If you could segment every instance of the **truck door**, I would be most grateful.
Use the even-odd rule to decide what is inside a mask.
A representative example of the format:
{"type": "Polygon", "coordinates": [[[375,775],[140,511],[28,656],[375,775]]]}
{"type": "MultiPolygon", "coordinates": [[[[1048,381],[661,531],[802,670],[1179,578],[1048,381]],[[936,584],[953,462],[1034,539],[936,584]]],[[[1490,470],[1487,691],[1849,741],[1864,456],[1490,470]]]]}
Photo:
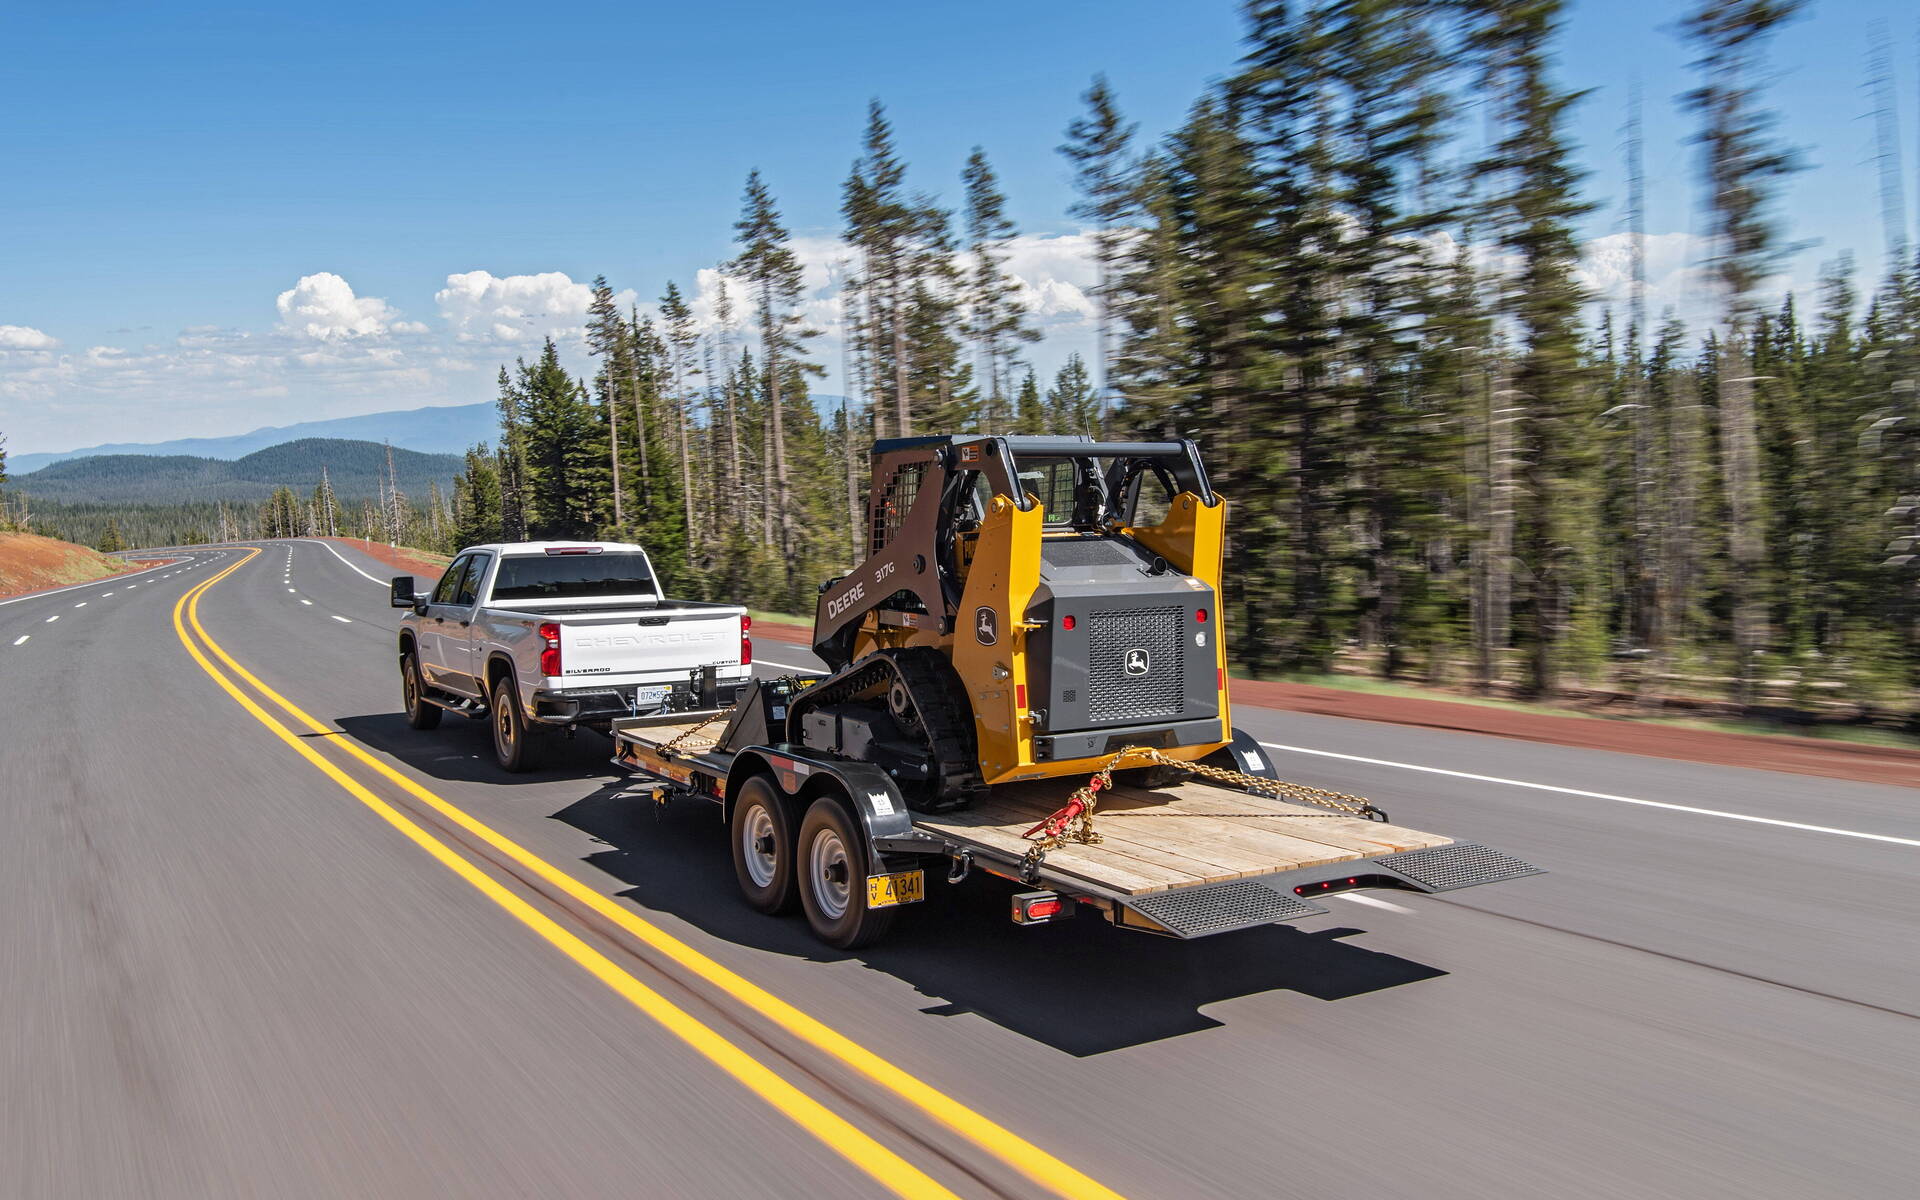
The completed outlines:
{"type": "MultiPolygon", "coordinates": [[[[448,634],[453,633],[464,635],[465,631],[455,626],[449,630],[449,615],[457,611],[456,601],[473,556],[466,555],[458,558],[451,564],[432,592],[418,628],[422,671],[429,683],[437,687],[448,687],[449,681],[448,634]]],[[[455,640],[458,646],[464,647],[466,639],[462,636],[455,640]]]]}
{"type": "Polygon", "coordinates": [[[446,683],[442,686],[477,697],[484,691],[476,678],[474,660],[477,653],[479,600],[484,579],[494,556],[486,553],[467,555],[467,564],[448,609],[442,633],[442,654],[446,683]]]}

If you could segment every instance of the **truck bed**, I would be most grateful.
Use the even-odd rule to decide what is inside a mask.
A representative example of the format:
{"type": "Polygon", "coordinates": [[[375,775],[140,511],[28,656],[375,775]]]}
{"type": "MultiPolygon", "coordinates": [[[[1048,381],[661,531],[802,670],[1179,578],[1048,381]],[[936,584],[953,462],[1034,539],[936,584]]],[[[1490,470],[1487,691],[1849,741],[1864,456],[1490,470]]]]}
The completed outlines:
{"type": "MultiPolygon", "coordinates": [[[[1094,844],[1067,844],[1046,853],[1045,869],[1128,897],[1452,844],[1453,839],[1400,826],[1354,818],[1197,782],[1150,790],[1121,786],[1102,793],[1092,824],[1103,840],[1094,844]]],[[[915,815],[915,826],[961,843],[976,843],[1007,854],[1021,855],[1031,846],[1022,833],[1061,807],[1069,791],[1058,779],[997,787],[989,798],[961,811],[915,815]]]]}

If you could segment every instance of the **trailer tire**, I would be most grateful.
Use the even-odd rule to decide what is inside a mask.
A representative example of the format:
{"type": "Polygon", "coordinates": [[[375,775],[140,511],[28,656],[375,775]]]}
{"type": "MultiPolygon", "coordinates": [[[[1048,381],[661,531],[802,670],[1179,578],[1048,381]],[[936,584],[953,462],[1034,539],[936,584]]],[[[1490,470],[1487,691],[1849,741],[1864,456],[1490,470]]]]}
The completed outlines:
{"type": "Polygon", "coordinates": [[[443,711],[440,707],[427,701],[424,695],[425,687],[420,675],[417,654],[410,649],[401,657],[403,703],[410,728],[417,730],[429,730],[437,728],[441,722],[443,711]]]}
{"type": "Polygon", "coordinates": [[[738,885],[749,906],[763,913],[777,915],[792,911],[799,899],[794,867],[796,843],[788,807],[771,777],[763,773],[750,776],[742,783],[736,796],[730,822],[732,857],[738,885]]]}
{"type": "Polygon", "coordinates": [[[891,929],[897,910],[869,908],[863,865],[866,859],[860,833],[845,803],[835,795],[824,795],[814,801],[801,823],[795,860],[800,878],[800,899],[813,932],[823,942],[846,951],[875,943],[891,929]]]}
{"type": "Polygon", "coordinates": [[[502,769],[510,773],[521,773],[536,769],[539,757],[539,746],[520,706],[517,687],[511,673],[504,673],[495,680],[490,699],[490,718],[497,763],[502,769]]]}

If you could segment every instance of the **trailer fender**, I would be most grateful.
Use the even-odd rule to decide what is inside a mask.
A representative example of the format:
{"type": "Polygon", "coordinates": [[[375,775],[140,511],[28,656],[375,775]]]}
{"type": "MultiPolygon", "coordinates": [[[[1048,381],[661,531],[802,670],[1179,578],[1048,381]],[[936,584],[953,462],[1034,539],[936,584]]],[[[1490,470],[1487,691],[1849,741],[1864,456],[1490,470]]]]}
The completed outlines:
{"type": "Polygon", "coordinates": [[[818,757],[784,748],[752,747],[739,753],[729,773],[724,817],[729,821],[739,783],[752,774],[764,771],[772,776],[783,794],[793,801],[796,821],[811,801],[830,789],[844,799],[858,819],[871,875],[888,871],[884,856],[875,848],[884,839],[912,838],[913,826],[905,800],[890,777],[880,767],[867,763],[818,757]]]}
{"type": "Polygon", "coordinates": [[[1229,763],[1220,761],[1219,765],[1228,766],[1244,774],[1267,779],[1279,779],[1278,773],[1265,749],[1249,733],[1234,727],[1229,745],[1209,756],[1211,760],[1231,759],[1229,763]]]}

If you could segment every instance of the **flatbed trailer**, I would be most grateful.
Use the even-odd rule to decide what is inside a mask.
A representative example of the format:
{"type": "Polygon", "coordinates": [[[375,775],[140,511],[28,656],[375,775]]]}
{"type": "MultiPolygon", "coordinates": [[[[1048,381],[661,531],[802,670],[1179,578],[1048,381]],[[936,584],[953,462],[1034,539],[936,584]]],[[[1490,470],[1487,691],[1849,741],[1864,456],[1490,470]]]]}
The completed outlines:
{"type": "MultiPolygon", "coordinates": [[[[913,811],[893,779],[877,765],[765,738],[767,730],[783,727],[786,701],[813,679],[758,680],[734,709],[617,718],[614,724],[615,761],[641,777],[657,802],[689,797],[715,804],[732,837],[735,869],[750,900],[766,894],[776,844],[789,843],[804,814],[826,802],[847,812],[855,837],[842,869],[848,903],[875,915],[924,898],[927,873],[956,884],[976,869],[1016,883],[1011,915],[1018,924],[1043,923],[1087,909],[1124,928],[1187,939],[1324,914],[1317,897],[1370,887],[1436,893],[1540,873],[1538,868],[1498,851],[1379,820],[1294,803],[1198,778],[1152,788],[1117,781],[1098,796],[1096,841],[1068,841],[1039,851],[1030,833],[1067,804],[1077,784],[1057,777],[997,785],[964,807],[938,812],[913,811]],[[750,780],[757,780],[750,803],[777,810],[757,827],[739,819],[738,804],[750,780]]],[[[1259,745],[1239,733],[1230,749],[1236,770],[1246,775],[1276,778],[1259,745]]],[[[850,945],[871,941],[879,932],[870,929],[828,940],[850,945]]],[[[835,867],[804,861],[793,870],[835,867]]]]}

